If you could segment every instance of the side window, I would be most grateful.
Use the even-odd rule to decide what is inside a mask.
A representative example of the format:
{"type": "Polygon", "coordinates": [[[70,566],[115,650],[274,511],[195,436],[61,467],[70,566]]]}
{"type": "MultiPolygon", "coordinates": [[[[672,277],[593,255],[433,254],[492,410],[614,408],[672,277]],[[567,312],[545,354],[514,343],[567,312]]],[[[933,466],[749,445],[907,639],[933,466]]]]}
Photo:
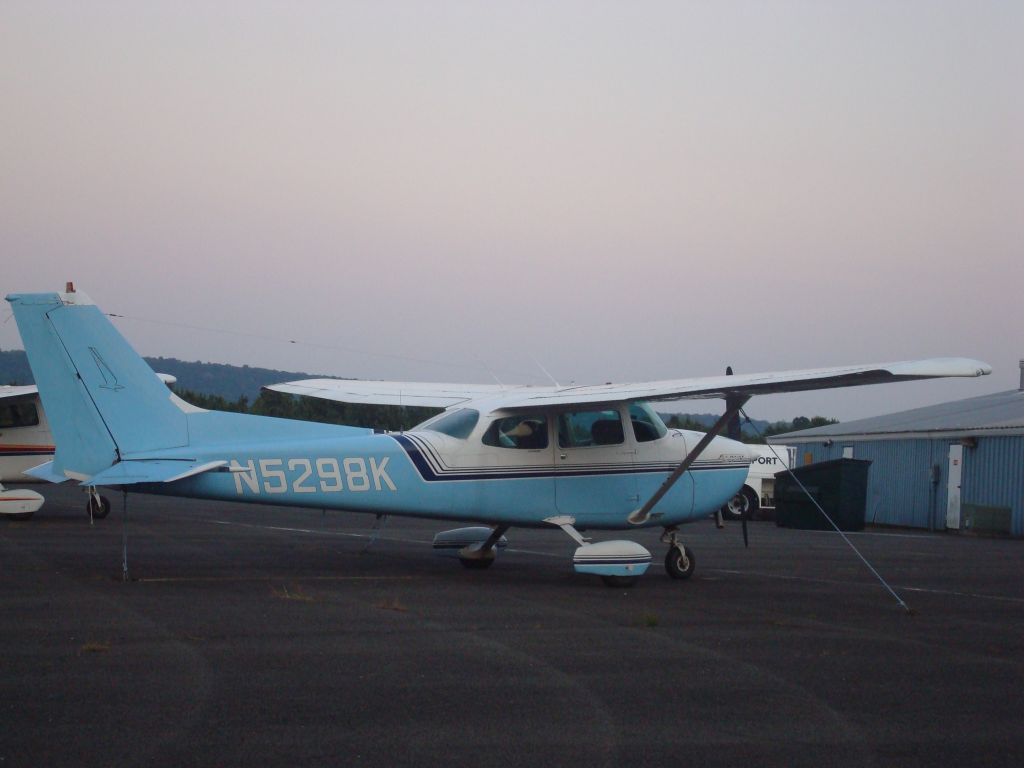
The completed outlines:
{"type": "Polygon", "coordinates": [[[621,444],[624,440],[621,420],[617,410],[603,410],[561,413],[558,420],[559,447],[580,447],[621,444]]]}
{"type": "Polygon", "coordinates": [[[39,424],[39,419],[35,404],[30,402],[25,402],[21,403],[12,403],[0,405],[0,428],[11,428],[35,426],[39,424]]]}
{"type": "Polygon", "coordinates": [[[542,415],[528,414],[496,419],[490,426],[485,433],[482,440],[485,445],[497,447],[520,449],[542,449],[548,447],[548,430],[546,417],[542,415]]]}

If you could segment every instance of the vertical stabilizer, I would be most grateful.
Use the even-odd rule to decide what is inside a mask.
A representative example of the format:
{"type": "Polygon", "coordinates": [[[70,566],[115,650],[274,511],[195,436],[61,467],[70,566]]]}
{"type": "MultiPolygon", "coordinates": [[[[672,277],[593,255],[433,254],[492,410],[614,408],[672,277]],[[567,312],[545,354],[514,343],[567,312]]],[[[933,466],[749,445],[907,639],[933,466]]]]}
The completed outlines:
{"type": "Polygon", "coordinates": [[[172,402],[172,394],[94,304],[82,293],[46,294],[16,294],[6,297],[12,306],[26,352],[56,443],[55,469],[69,478],[86,479],[130,454],[188,445],[187,415],[172,402]]]}

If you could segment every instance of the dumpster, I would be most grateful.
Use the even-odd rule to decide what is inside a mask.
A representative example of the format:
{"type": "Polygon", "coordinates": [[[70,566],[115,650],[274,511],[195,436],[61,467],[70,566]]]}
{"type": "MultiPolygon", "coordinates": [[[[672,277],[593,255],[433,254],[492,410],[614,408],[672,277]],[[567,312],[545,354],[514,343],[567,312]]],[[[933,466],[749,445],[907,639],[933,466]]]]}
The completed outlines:
{"type": "MultiPolygon", "coordinates": [[[[858,531],[864,529],[868,472],[871,462],[866,460],[844,458],[792,468],[793,472],[814,499],[842,531],[858,531]]],[[[789,471],[775,473],[776,522],[777,526],[808,530],[834,530],[789,471]]]]}

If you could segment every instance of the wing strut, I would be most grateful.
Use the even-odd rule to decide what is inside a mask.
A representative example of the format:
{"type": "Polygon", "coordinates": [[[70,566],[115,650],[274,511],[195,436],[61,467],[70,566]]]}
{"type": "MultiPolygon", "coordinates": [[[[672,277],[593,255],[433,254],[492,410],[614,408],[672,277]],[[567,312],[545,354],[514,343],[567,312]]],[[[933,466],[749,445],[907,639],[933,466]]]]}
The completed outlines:
{"type": "Polygon", "coordinates": [[[689,468],[692,464],[708,446],[712,440],[724,431],[732,418],[736,416],[749,399],[750,395],[730,396],[727,400],[727,407],[724,413],[691,451],[687,455],[679,466],[666,479],[661,486],[643,506],[629,515],[628,522],[634,525],[640,525],[646,523],[649,519],[651,510],[689,468]]]}

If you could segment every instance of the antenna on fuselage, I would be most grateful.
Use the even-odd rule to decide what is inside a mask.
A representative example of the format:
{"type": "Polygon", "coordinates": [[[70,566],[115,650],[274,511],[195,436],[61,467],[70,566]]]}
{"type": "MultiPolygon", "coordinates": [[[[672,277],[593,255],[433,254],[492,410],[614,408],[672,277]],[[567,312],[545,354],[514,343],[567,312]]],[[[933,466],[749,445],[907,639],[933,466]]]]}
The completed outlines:
{"type": "Polygon", "coordinates": [[[500,386],[503,388],[505,386],[493,370],[487,365],[485,361],[474,352],[470,351],[470,353],[474,358],[495,381],[500,386]]]}
{"type": "Polygon", "coordinates": [[[559,383],[555,379],[541,363],[531,354],[530,356],[533,361],[541,370],[551,381],[555,387],[560,387],[559,383]]]}

